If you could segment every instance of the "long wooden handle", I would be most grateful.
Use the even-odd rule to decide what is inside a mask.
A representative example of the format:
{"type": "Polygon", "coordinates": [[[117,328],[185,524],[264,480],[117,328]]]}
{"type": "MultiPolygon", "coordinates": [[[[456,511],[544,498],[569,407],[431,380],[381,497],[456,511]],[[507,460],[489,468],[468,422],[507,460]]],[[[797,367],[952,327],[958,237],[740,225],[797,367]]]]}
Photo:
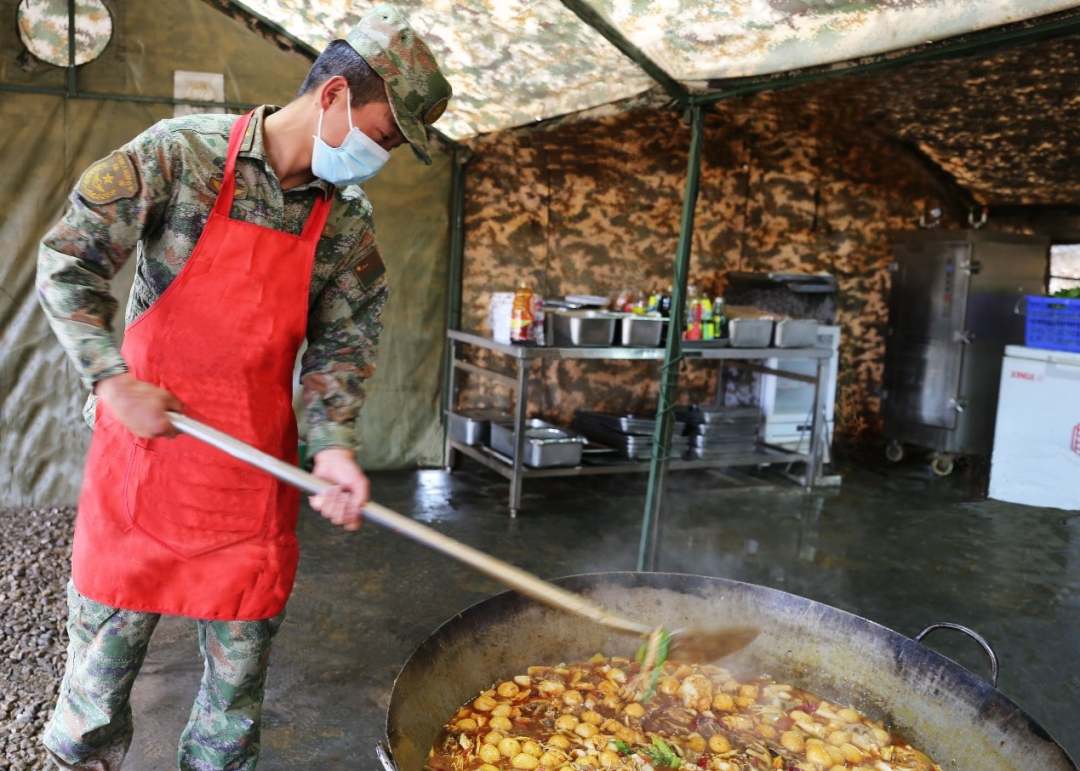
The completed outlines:
{"type": "MultiPolygon", "coordinates": [[[[647,625],[619,616],[577,594],[570,592],[501,560],[458,541],[375,502],[369,502],[364,509],[366,518],[424,545],[443,553],[538,601],[584,617],[607,627],[639,635],[649,634],[652,630],[647,625]]],[[[169,419],[177,430],[214,447],[308,493],[317,494],[331,490],[334,485],[185,415],[169,411],[169,419]]]]}

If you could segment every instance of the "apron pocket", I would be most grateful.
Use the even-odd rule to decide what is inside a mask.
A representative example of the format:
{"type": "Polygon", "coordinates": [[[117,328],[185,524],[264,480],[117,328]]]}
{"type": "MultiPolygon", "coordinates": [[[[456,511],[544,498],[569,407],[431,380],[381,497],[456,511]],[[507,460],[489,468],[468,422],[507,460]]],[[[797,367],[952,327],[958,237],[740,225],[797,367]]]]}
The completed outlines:
{"type": "MultiPolygon", "coordinates": [[[[131,524],[181,556],[194,557],[257,537],[265,531],[276,488],[275,479],[219,454],[185,453],[173,446],[160,453],[140,442],[134,445],[125,480],[126,503],[131,524]]],[[[167,440],[172,445],[190,444],[182,439],[167,440]]]]}

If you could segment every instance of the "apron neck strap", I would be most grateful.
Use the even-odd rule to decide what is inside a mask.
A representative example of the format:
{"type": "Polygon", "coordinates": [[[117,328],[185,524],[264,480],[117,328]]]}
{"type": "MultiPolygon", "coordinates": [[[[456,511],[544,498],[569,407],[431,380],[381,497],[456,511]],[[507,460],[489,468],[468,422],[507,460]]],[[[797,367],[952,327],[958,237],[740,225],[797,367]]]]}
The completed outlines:
{"type": "MultiPolygon", "coordinates": [[[[235,175],[236,161],[240,148],[255,111],[250,111],[234,122],[230,133],[223,180],[214,207],[215,214],[230,218],[236,183],[235,175]]],[[[333,191],[325,194],[318,195],[303,229],[302,236],[305,240],[319,240],[333,202],[333,191]]]]}
{"type": "Polygon", "coordinates": [[[231,212],[236,183],[235,178],[236,161],[240,147],[254,113],[252,111],[245,114],[235,121],[230,132],[223,179],[214,207],[214,212],[228,218],[231,212]]]}
{"type": "Polygon", "coordinates": [[[328,193],[318,193],[302,232],[301,239],[319,241],[334,199],[333,189],[328,193]]]}

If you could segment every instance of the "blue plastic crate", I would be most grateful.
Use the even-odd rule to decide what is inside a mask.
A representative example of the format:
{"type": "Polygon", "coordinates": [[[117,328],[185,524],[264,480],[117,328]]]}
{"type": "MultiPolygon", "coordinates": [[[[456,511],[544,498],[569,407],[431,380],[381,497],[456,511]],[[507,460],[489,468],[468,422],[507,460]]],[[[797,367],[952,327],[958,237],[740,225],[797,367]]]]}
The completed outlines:
{"type": "Polygon", "coordinates": [[[1026,304],[1025,346],[1037,348],[1075,352],[1080,352],[1080,299],[1028,295],[1026,304]]]}

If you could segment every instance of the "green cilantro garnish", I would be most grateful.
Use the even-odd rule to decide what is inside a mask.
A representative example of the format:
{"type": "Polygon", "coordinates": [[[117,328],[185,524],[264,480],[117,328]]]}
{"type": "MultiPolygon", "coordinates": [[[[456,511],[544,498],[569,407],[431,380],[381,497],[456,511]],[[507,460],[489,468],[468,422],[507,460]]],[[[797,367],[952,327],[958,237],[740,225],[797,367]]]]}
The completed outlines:
{"type": "Polygon", "coordinates": [[[682,760],[667,743],[658,737],[653,737],[652,746],[645,749],[644,752],[653,764],[659,767],[677,769],[682,766],[682,760]]]}
{"type": "Polygon", "coordinates": [[[619,754],[628,755],[639,753],[647,758],[654,767],[677,769],[682,768],[683,762],[670,745],[658,737],[653,737],[652,745],[636,749],[623,740],[615,740],[614,744],[619,754]]]}
{"type": "MultiPolygon", "coordinates": [[[[656,690],[662,671],[662,667],[668,656],[671,638],[667,631],[662,628],[658,630],[658,641],[656,647],[656,653],[649,679],[649,683],[640,701],[647,702],[655,695],[656,690]]],[[[643,661],[647,653],[643,653],[643,661]]]]}

